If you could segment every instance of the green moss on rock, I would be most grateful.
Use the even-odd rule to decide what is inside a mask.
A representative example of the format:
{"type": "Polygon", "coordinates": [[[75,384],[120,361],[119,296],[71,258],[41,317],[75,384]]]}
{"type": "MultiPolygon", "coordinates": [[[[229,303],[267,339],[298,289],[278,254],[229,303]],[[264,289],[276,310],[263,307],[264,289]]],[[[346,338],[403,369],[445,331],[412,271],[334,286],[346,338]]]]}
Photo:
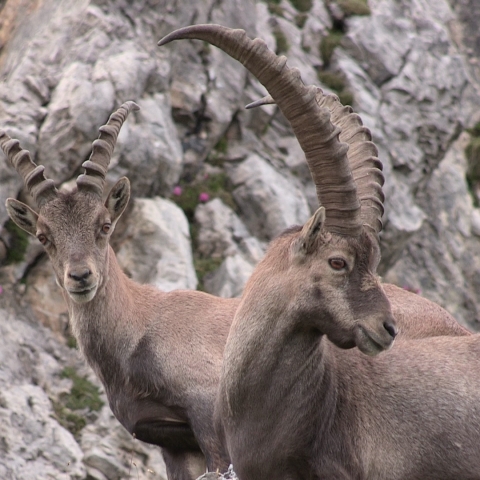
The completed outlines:
{"type": "Polygon", "coordinates": [[[350,16],[357,15],[361,16],[370,15],[371,11],[368,5],[368,0],[337,0],[337,3],[347,17],[350,16]]]}
{"type": "Polygon", "coordinates": [[[308,19],[308,14],[304,13],[300,13],[295,16],[295,23],[298,28],[302,29],[308,19]]]}
{"type": "Polygon", "coordinates": [[[279,26],[276,26],[273,30],[272,32],[276,41],[276,54],[279,55],[285,53],[289,50],[290,46],[286,37],[282,30],[281,30],[279,26]]]}
{"type": "Polygon", "coordinates": [[[268,5],[268,9],[271,14],[274,15],[281,17],[285,16],[284,15],[284,9],[276,2],[270,2],[268,5]]]}
{"type": "Polygon", "coordinates": [[[475,205],[477,208],[480,204],[479,192],[480,194],[480,121],[471,128],[466,130],[471,134],[471,138],[465,149],[465,155],[467,159],[467,165],[466,180],[473,197],[475,205]]]}
{"type": "Polygon", "coordinates": [[[291,4],[300,12],[307,12],[311,10],[312,6],[312,0],[290,0],[291,4]]]}
{"type": "Polygon", "coordinates": [[[319,45],[320,55],[325,66],[329,66],[334,51],[336,47],[340,44],[344,34],[343,30],[335,29],[329,32],[327,36],[323,37],[319,45]]]}
{"type": "Polygon", "coordinates": [[[343,76],[335,72],[331,71],[319,71],[317,74],[320,81],[322,83],[337,94],[340,100],[343,105],[352,105],[354,98],[353,94],[348,87],[343,76]]]}

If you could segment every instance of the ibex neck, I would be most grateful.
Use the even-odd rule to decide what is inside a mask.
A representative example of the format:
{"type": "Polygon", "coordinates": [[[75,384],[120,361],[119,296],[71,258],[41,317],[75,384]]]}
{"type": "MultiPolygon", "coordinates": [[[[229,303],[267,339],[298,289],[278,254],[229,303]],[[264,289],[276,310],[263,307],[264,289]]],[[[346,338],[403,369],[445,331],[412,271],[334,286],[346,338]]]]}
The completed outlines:
{"type": "MultiPolygon", "coordinates": [[[[280,302],[274,302],[250,312],[245,304],[241,304],[229,335],[225,351],[223,376],[231,405],[234,411],[236,403],[242,417],[244,407],[258,409],[261,404],[266,418],[271,417],[270,412],[284,409],[282,405],[298,405],[298,392],[302,390],[317,392],[317,398],[329,399],[328,402],[319,402],[326,409],[321,416],[308,411],[308,407],[302,405],[298,412],[298,418],[310,422],[312,418],[320,418],[326,422],[320,429],[329,427],[335,407],[337,387],[335,374],[336,362],[330,351],[332,347],[323,335],[311,328],[305,328],[293,319],[288,318],[288,307],[280,302]],[[247,406],[251,400],[258,405],[247,406]]],[[[314,408],[318,408],[317,401],[314,408]]]]}
{"type": "Polygon", "coordinates": [[[106,259],[106,264],[105,274],[101,280],[97,293],[90,302],[83,304],[75,303],[64,293],[69,309],[72,330],[78,342],[80,349],[94,369],[99,364],[109,365],[111,369],[119,367],[114,364],[118,358],[126,357],[143,333],[144,326],[135,306],[138,302],[136,292],[141,286],[137,285],[125,275],[119,266],[113,250],[109,247],[106,259]]]}

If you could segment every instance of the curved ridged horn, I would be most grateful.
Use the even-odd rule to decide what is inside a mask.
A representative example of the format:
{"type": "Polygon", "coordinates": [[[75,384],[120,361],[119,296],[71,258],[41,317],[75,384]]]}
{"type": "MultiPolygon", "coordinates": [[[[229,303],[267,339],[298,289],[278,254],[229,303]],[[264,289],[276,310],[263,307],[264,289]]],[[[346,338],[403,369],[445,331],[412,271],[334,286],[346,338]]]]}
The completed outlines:
{"type": "Polygon", "coordinates": [[[94,141],[92,145],[92,152],[90,158],[81,165],[85,169],[85,173],[79,176],[76,182],[79,190],[88,190],[96,193],[101,197],[103,194],[106,175],[120,129],[131,111],[139,110],[138,105],[132,101],[127,101],[119,107],[116,111],[112,113],[107,123],[99,128],[100,133],[99,138],[94,141]]]}
{"type": "Polygon", "coordinates": [[[41,165],[37,166],[32,159],[29,151],[21,148],[18,140],[10,138],[3,130],[0,130],[0,146],[10,162],[22,178],[30,194],[35,201],[38,207],[42,207],[43,205],[57,196],[57,191],[54,181],[45,177],[44,172],[45,167],[41,165]]]}
{"type": "MultiPolygon", "coordinates": [[[[384,211],[384,194],[382,188],[384,181],[382,172],[383,166],[378,157],[378,150],[373,142],[370,130],[364,126],[360,116],[354,112],[350,106],[343,106],[336,95],[326,94],[318,87],[317,94],[317,103],[321,106],[325,106],[330,109],[332,122],[341,128],[340,141],[349,144],[348,158],[354,181],[357,188],[357,193],[361,206],[361,220],[363,225],[369,227],[377,236],[383,227],[381,219],[384,211]]],[[[245,108],[250,109],[275,103],[272,96],[268,95],[249,104],[245,108]]]]}
{"type": "Polygon", "coordinates": [[[343,235],[358,236],[362,229],[360,218],[360,204],[357,197],[356,188],[349,166],[347,155],[348,146],[338,140],[340,129],[331,123],[329,109],[320,107],[316,100],[317,88],[312,86],[308,87],[303,84],[298,70],[287,68],[285,56],[278,57],[270,51],[264,41],[260,39],[251,40],[243,30],[234,30],[218,25],[196,25],[174,31],[160,41],[159,46],[178,39],[197,39],[206,41],[220,48],[244,65],[266,88],[292,126],[294,133],[304,151],[317,191],[317,195],[321,204],[327,209],[326,227],[329,231],[343,235]]]}
{"type": "Polygon", "coordinates": [[[317,95],[317,101],[320,106],[326,106],[331,112],[331,118],[333,123],[341,128],[340,140],[349,145],[348,157],[350,167],[357,189],[357,194],[361,204],[361,220],[362,224],[372,229],[376,236],[382,229],[382,218],[384,211],[383,203],[385,199],[382,187],[384,183],[384,177],[382,172],[383,166],[378,157],[378,149],[372,141],[372,136],[370,130],[364,126],[360,116],[354,112],[350,106],[343,106],[336,95],[325,95],[319,87],[317,95]]]}

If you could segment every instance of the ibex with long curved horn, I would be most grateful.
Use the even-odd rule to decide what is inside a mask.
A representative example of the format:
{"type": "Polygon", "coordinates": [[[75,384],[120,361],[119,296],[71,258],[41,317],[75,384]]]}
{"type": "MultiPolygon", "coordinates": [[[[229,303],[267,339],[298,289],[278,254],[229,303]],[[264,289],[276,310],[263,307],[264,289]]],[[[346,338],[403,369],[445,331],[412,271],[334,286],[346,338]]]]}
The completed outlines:
{"type": "Polygon", "coordinates": [[[387,479],[480,478],[478,447],[480,440],[480,373],[473,367],[480,359],[480,338],[473,336],[458,338],[441,337],[424,340],[403,340],[386,355],[371,359],[392,346],[396,331],[389,300],[375,273],[379,258],[378,234],[382,226],[382,174],[368,132],[345,111],[341,112],[316,90],[303,84],[297,71],[286,67],[284,58],[275,56],[260,39],[250,40],[243,31],[211,25],[200,25],[178,30],[167,36],[162,43],[181,38],[196,38],[216,45],[244,64],[263,84],[291,124],[309,163],[321,206],[304,227],[290,229],[274,241],[248,281],[227,340],[216,411],[218,430],[224,437],[239,480],[290,479],[387,479]],[[351,149],[350,166],[344,139],[359,136],[357,146],[351,149]],[[343,125],[343,134],[330,122],[343,125]]]}
{"type": "MultiPolygon", "coordinates": [[[[223,350],[239,299],[221,299],[200,292],[180,291],[165,293],[150,286],[136,284],[121,271],[109,242],[113,230],[129,199],[129,181],[123,177],[111,190],[105,203],[102,199],[106,172],[119,130],[128,113],[137,107],[129,101],[114,113],[94,144],[90,160],[84,163],[85,173],[78,178],[76,189],[68,193],[57,191],[53,181],[45,178],[42,167],[34,164],[29,153],[4,133],[0,133],[0,145],[25,182],[27,187],[39,206],[38,214],[17,200],[9,199],[6,207],[13,221],[42,242],[51,261],[69,309],[72,328],[82,352],[104,385],[112,411],[125,428],[139,439],[162,447],[170,479],[193,480],[206,470],[226,470],[230,461],[222,443],[213,430],[213,408],[220,374],[223,350]]],[[[432,302],[393,286],[383,286],[392,304],[401,336],[416,337],[439,335],[462,335],[469,334],[449,314],[432,302]]],[[[349,112],[333,101],[332,107],[340,126],[349,112]]],[[[356,136],[344,139],[351,145],[351,152],[361,147],[356,136]]],[[[312,91],[320,101],[324,97],[317,91],[312,91]]],[[[355,161],[369,161],[370,154],[355,161]]],[[[357,120],[357,127],[368,136],[357,120]]],[[[332,137],[337,131],[330,125],[332,137]]],[[[321,101],[332,102],[328,97],[321,101]]]]}

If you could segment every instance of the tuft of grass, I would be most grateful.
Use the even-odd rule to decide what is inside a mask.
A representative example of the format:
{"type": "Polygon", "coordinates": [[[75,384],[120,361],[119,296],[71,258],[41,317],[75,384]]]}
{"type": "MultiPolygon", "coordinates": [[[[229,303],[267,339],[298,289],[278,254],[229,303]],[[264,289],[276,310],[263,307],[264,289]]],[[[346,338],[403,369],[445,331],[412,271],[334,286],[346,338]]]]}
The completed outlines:
{"type": "Polygon", "coordinates": [[[311,10],[312,6],[312,0],[290,0],[291,4],[300,12],[307,12],[311,10]]]}
{"type": "Polygon", "coordinates": [[[58,421],[62,426],[68,430],[75,436],[77,436],[87,423],[84,417],[65,408],[61,402],[53,402],[53,407],[55,416],[58,421]]]}
{"type": "Polygon", "coordinates": [[[72,349],[76,349],[77,347],[77,343],[76,339],[73,335],[69,335],[67,338],[67,346],[72,349]]]}
{"type": "MultiPolygon", "coordinates": [[[[478,122],[471,128],[466,129],[468,133],[470,133],[471,136],[475,138],[480,137],[480,122],[478,122]]],[[[467,147],[468,149],[468,146],[467,147]]]]}
{"type": "Polygon", "coordinates": [[[181,183],[182,193],[179,195],[170,197],[184,212],[191,224],[194,220],[194,213],[197,206],[200,202],[200,194],[205,193],[209,196],[209,199],[215,198],[219,198],[227,205],[236,210],[236,205],[230,190],[229,180],[226,174],[222,173],[205,176],[202,180],[191,183],[181,183]]]}
{"type": "Polygon", "coordinates": [[[214,145],[214,150],[219,153],[222,154],[226,154],[228,150],[228,141],[226,137],[224,135],[222,138],[221,137],[215,146],[214,145]]]}
{"type": "Polygon", "coordinates": [[[317,71],[317,75],[319,79],[323,84],[336,92],[343,90],[345,87],[345,82],[341,75],[334,72],[328,71],[317,71]]]}
{"type": "Polygon", "coordinates": [[[78,435],[81,430],[86,426],[85,412],[99,411],[104,404],[100,398],[99,389],[84,377],[79,376],[75,369],[71,367],[66,367],[61,374],[61,378],[68,378],[72,380],[72,387],[69,393],[62,395],[58,402],[52,402],[55,415],[59,423],[67,429],[74,435],[78,435]]]}
{"type": "Polygon", "coordinates": [[[204,282],[205,277],[219,268],[224,259],[220,258],[213,258],[211,257],[207,258],[203,258],[196,255],[194,257],[194,266],[198,279],[198,283],[197,290],[205,291],[204,282]]]}
{"type": "Polygon", "coordinates": [[[368,5],[368,0],[337,0],[337,3],[347,18],[349,16],[357,15],[361,16],[370,15],[371,11],[368,5]]]}
{"type": "Polygon", "coordinates": [[[320,53],[323,63],[325,67],[329,65],[334,51],[336,47],[340,44],[342,39],[344,35],[343,31],[339,29],[334,29],[329,32],[327,36],[323,37],[320,43],[319,47],[320,53]]]}
{"type": "Polygon", "coordinates": [[[279,55],[285,53],[289,50],[290,46],[286,37],[282,30],[281,31],[280,27],[276,26],[273,30],[272,32],[276,41],[276,54],[279,55]]]}
{"type": "Polygon", "coordinates": [[[61,374],[61,378],[68,378],[72,380],[73,384],[69,395],[66,396],[65,401],[65,406],[72,410],[88,409],[92,411],[99,411],[103,405],[102,401],[99,394],[99,389],[94,385],[85,377],[79,376],[74,368],[70,367],[66,367],[61,374]]]}
{"type": "Polygon", "coordinates": [[[321,82],[337,94],[340,100],[343,105],[352,105],[354,98],[353,93],[349,90],[347,85],[344,79],[341,75],[331,71],[318,71],[317,75],[320,81],[321,82]]]}
{"type": "Polygon", "coordinates": [[[29,242],[29,235],[23,230],[19,227],[10,219],[5,223],[5,229],[10,233],[11,237],[10,247],[7,249],[6,264],[18,263],[24,260],[26,252],[29,242]]]}
{"type": "Polygon", "coordinates": [[[279,5],[280,2],[269,2],[268,5],[268,9],[271,14],[274,15],[281,17],[285,16],[284,15],[284,8],[279,5]]]}
{"type": "Polygon", "coordinates": [[[295,23],[298,28],[302,29],[304,26],[308,18],[308,14],[304,13],[300,13],[295,16],[295,23]]]}
{"type": "Polygon", "coordinates": [[[337,93],[338,96],[340,101],[344,106],[348,105],[352,106],[354,102],[354,96],[352,92],[348,89],[345,89],[337,93]]]}

